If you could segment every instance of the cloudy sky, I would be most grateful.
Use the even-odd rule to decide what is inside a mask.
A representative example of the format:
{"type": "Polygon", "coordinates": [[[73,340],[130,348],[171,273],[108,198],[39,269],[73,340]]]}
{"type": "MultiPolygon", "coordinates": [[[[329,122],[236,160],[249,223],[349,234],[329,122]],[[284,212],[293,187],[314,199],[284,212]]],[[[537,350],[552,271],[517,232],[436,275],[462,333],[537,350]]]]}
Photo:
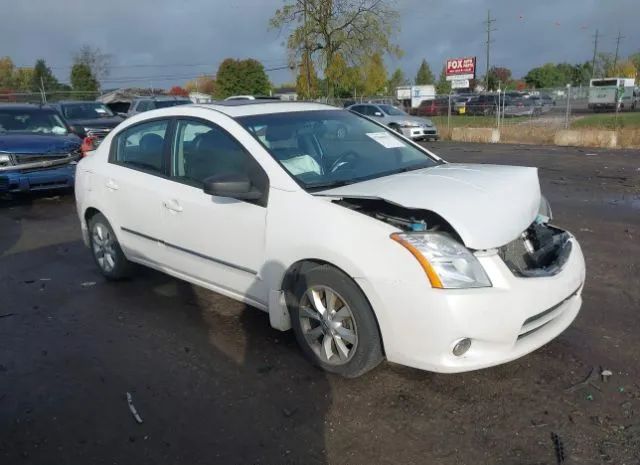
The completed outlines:
{"type": "MultiPolygon", "coordinates": [[[[0,56],[10,56],[17,66],[31,66],[37,58],[45,58],[59,79],[67,82],[73,54],[82,44],[90,44],[112,55],[112,71],[102,88],[112,88],[128,85],[166,87],[182,83],[201,73],[213,73],[224,57],[257,58],[269,69],[286,65],[285,33],[268,29],[268,20],[282,0],[0,0],[2,15],[0,31],[0,56]]],[[[495,19],[491,63],[511,68],[516,76],[522,76],[529,68],[551,61],[583,62],[592,59],[593,35],[598,28],[601,35],[599,50],[613,52],[618,31],[625,36],[620,47],[621,56],[640,51],[639,0],[388,0],[395,3],[401,15],[400,26],[394,40],[406,52],[401,59],[386,59],[389,70],[401,67],[408,77],[414,77],[420,61],[425,57],[437,73],[447,57],[478,55],[479,70],[485,70],[485,21],[488,8],[495,19]]],[[[293,79],[289,70],[269,72],[271,80],[278,85],[293,79]]]]}

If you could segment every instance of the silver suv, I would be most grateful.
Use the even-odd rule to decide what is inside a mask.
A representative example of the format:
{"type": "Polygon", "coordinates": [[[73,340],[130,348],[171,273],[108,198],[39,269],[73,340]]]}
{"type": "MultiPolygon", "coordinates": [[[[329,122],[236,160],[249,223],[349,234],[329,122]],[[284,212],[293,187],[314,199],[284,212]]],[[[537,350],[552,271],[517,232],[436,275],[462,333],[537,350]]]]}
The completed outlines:
{"type": "Polygon", "coordinates": [[[127,113],[127,117],[130,117],[136,114],[151,110],[179,105],[189,104],[193,103],[188,98],[171,96],[156,96],[152,97],[142,97],[134,99],[131,104],[127,113]]]}
{"type": "Polygon", "coordinates": [[[416,140],[439,140],[439,135],[437,129],[431,120],[424,118],[410,115],[396,107],[386,104],[356,104],[348,107],[348,109],[355,112],[371,118],[382,123],[409,138],[416,140]]]}

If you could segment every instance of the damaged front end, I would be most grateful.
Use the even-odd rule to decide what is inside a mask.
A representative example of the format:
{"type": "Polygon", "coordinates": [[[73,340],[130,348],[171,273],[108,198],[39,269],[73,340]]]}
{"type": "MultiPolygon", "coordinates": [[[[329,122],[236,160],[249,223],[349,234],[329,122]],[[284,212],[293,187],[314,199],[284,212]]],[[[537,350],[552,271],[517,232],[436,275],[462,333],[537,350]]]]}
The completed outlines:
{"type": "MultiPolygon", "coordinates": [[[[570,256],[572,246],[570,234],[549,224],[551,210],[546,199],[542,197],[538,216],[534,222],[514,240],[500,247],[493,249],[516,277],[537,277],[552,276],[560,272],[570,256]]],[[[464,242],[452,225],[436,213],[426,210],[408,208],[380,199],[352,198],[340,198],[332,202],[387,223],[407,233],[441,233],[463,245],[464,242]]]]}
{"type": "Polygon", "coordinates": [[[545,223],[534,223],[515,240],[499,248],[498,253],[507,266],[518,277],[535,277],[552,276],[560,272],[570,255],[572,246],[569,233],[545,223]]]}

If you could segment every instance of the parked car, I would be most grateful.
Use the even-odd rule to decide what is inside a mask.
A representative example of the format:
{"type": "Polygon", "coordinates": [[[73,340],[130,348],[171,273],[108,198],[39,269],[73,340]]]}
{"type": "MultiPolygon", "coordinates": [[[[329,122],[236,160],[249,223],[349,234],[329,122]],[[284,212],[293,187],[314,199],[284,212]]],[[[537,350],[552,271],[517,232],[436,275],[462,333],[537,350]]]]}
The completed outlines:
{"type": "Polygon", "coordinates": [[[208,105],[172,107],[131,117],[109,135],[96,151],[79,162],[76,180],[77,209],[84,238],[102,275],[113,281],[130,275],[133,263],[143,264],[267,311],[272,326],[282,331],[292,328],[303,352],[312,362],[329,371],[353,378],[371,369],[386,357],[389,361],[435,372],[462,372],[504,363],[522,356],[549,342],[569,326],[579,311],[586,269],[580,246],[571,234],[550,223],[551,211],[541,192],[536,168],[446,163],[437,155],[400,137],[395,131],[344,109],[313,103],[226,102],[208,105]],[[328,137],[328,125],[348,127],[345,138],[328,137]]]}
{"type": "Polygon", "coordinates": [[[128,117],[144,112],[156,109],[165,108],[180,105],[191,104],[192,102],[188,98],[172,96],[155,96],[151,97],[143,97],[137,98],[132,101],[127,114],[128,117]]]}
{"type": "MultiPolygon", "coordinates": [[[[412,111],[412,115],[413,114],[417,116],[429,116],[448,115],[449,109],[449,97],[439,97],[434,99],[422,101],[419,106],[412,111]]],[[[453,102],[451,102],[452,108],[453,111],[453,102]]]]}
{"type": "Polygon", "coordinates": [[[74,134],[56,110],[48,106],[21,104],[0,104],[0,192],[20,192],[73,187],[76,162],[80,157],[81,138],[74,134]]]}
{"type": "Polygon", "coordinates": [[[437,129],[431,120],[410,115],[403,111],[393,106],[386,104],[356,104],[347,108],[350,110],[371,118],[393,129],[407,137],[416,140],[438,140],[439,137],[437,129]]]}
{"type": "Polygon", "coordinates": [[[473,116],[485,116],[494,115],[496,112],[498,104],[498,96],[494,94],[483,94],[472,98],[466,105],[466,114],[473,116]]]}
{"type": "Polygon", "coordinates": [[[102,103],[93,101],[62,101],[52,105],[63,117],[70,126],[73,132],[82,138],[91,137],[95,146],[115,127],[122,122],[124,118],[115,114],[106,106],[102,103]]]}
{"type": "Polygon", "coordinates": [[[533,95],[529,96],[528,100],[532,102],[539,110],[539,113],[546,113],[550,111],[556,105],[552,97],[546,94],[540,94],[538,95],[533,95]]]}

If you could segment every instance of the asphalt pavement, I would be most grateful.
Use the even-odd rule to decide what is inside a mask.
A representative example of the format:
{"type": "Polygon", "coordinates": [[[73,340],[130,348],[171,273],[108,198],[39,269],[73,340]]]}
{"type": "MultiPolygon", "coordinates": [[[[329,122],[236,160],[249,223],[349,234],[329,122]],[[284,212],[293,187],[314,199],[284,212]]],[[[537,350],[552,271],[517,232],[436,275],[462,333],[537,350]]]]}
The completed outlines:
{"type": "Polygon", "coordinates": [[[502,366],[464,374],[446,375],[429,373],[386,363],[361,378],[349,380],[323,373],[306,363],[290,334],[271,329],[266,314],[216,294],[145,268],[127,282],[109,283],[102,279],[82,242],[72,193],[51,193],[0,200],[0,464],[428,464],[640,464],[640,152],[529,146],[467,144],[438,142],[426,144],[449,161],[539,166],[542,187],[552,206],[556,224],[573,232],[581,243],[588,266],[583,308],[574,324],[558,338],[532,354],[502,366]],[[143,423],[137,422],[127,404],[127,392],[143,423]],[[603,369],[612,373],[605,383],[600,374],[603,369]]]}

